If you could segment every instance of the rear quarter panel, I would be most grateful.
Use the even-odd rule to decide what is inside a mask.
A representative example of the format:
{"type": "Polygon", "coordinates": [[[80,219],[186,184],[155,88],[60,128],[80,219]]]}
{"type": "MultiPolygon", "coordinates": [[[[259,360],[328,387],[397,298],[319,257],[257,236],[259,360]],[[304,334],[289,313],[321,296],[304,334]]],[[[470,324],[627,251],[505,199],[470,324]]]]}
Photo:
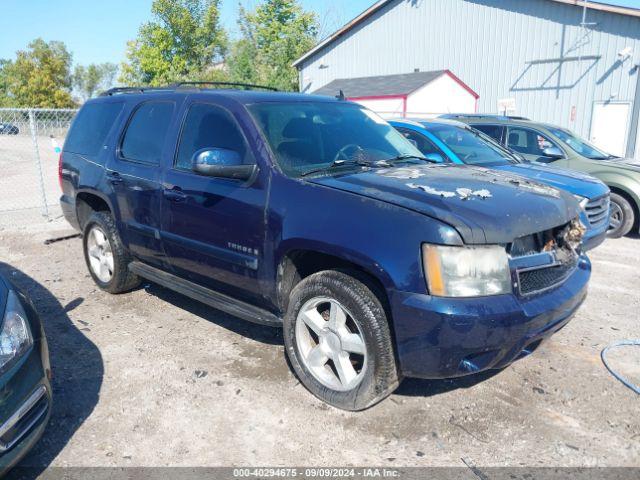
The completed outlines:
{"type": "MultiPolygon", "coordinates": [[[[88,101],[85,106],[97,102],[104,102],[123,103],[123,108],[111,127],[102,147],[96,155],[89,155],[68,151],[66,141],[62,151],[61,179],[62,197],[61,202],[70,202],[71,206],[75,209],[75,200],[79,193],[89,193],[97,196],[104,200],[115,214],[111,185],[106,181],[104,173],[106,163],[114,147],[118,133],[130,107],[123,99],[103,98],[88,101]]],[[[74,123],[78,120],[79,115],[76,116],[74,123]]]]}

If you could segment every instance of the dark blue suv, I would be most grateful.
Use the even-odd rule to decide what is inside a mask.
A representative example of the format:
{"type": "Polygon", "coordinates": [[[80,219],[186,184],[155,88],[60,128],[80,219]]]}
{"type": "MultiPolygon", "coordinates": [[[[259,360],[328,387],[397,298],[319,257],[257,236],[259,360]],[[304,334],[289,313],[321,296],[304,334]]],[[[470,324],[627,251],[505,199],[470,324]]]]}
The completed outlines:
{"type": "Polygon", "coordinates": [[[336,99],[298,94],[220,89],[184,85],[153,90],[117,89],[84,104],[66,139],[60,162],[63,210],[68,221],[83,232],[84,255],[93,280],[104,290],[115,294],[137,287],[140,276],[246,320],[283,327],[286,351],[297,376],[312,393],[334,406],[352,411],[367,408],[393,392],[403,376],[447,378],[505,366],[529,352],[567,323],[586,296],[591,266],[580,245],[585,230],[579,219],[580,207],[571,194],[545,185],[459,166],[433,164],[389,124],[362,106],[336,99]]]}

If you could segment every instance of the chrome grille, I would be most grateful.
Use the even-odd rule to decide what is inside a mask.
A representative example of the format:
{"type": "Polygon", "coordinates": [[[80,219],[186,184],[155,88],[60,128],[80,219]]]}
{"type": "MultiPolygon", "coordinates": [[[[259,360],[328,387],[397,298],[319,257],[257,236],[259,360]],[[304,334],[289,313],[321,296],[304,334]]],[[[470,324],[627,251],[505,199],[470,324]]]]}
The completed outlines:
{"type": "Polygon", "coordinates": [[[47,395],[47,390],[45,386],[41,385],[31,395],[5,423],[0,426],[0,453],[7,451],[17,443],[44,417],[49,408],[49,401],[47,395]]]}
{"type": "Polygon", "coordinates": [[[587,204],[585,208],[587,216],[592,227],[600,225],[606,221],[608,221],[609,215],[610,199],[608,194],[591,200],[587,204]]]}

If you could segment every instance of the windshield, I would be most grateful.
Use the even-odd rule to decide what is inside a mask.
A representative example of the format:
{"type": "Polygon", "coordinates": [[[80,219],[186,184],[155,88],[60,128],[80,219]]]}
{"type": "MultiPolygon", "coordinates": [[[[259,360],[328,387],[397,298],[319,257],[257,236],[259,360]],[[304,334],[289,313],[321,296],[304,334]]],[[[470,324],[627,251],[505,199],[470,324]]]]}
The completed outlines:
{"type": "Polygon", "coordinates": [[[401,156],[411,156],[422,157],[421,153],[397,131],[377,115],[361,106],[345,102],[295,102],[289,103],[268,102],[249,105],[249,110],[269,143],[279,165],[285,174],[294,177],[298,177],[312,170],[343,164],[352,168],[361,168],[356,162],[361,164],[394,159],[401,156]]]}
{"type": "Polygon", "coordinates": [[[556,128],[549,128],[549,131],[552,133],[572,149],[579,154],[590,159],[601,160],[613,158],[614,157],[598,149],[594,146],[567,130],[556,128]]]}
{"type": "Polygon", "coordinates": [[[517,163],[514,157],[488,139],[480,132],[465,128],[452,125],[428,125],[428,130],[445,144],[466,164],[477,165],[517,163]]]}

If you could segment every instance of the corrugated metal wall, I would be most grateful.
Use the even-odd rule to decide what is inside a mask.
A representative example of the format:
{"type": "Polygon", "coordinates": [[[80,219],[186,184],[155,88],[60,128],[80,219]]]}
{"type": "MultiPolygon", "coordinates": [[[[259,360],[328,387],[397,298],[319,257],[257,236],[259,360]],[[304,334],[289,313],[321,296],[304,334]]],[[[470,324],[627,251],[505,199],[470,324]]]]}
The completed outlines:
{"type": "Polygon", "coordinates": [[[539,121],[547,121],[569,127],[585,137],[589,135],[592,110],[595,101],[622,101],[633,102],[638,78],[638,68],[632,67],[640,61],[640,18],[588,9],[587,22],[596,24],[581,28],[582,8],[544,0],[394,0],[364,22],[301,64],[301,89],[310,92],[337,78],[391,74],[444,69],[448,68],[480,94],[479,112],[497,113],[497,99],[516,98],[517,113],[539,121]],[[617,53],[630,46],[635,52],[630,59],[620,63],[617,53]],[[571,110],[575,105],[576,119],[571,122],[571,110]]]}

